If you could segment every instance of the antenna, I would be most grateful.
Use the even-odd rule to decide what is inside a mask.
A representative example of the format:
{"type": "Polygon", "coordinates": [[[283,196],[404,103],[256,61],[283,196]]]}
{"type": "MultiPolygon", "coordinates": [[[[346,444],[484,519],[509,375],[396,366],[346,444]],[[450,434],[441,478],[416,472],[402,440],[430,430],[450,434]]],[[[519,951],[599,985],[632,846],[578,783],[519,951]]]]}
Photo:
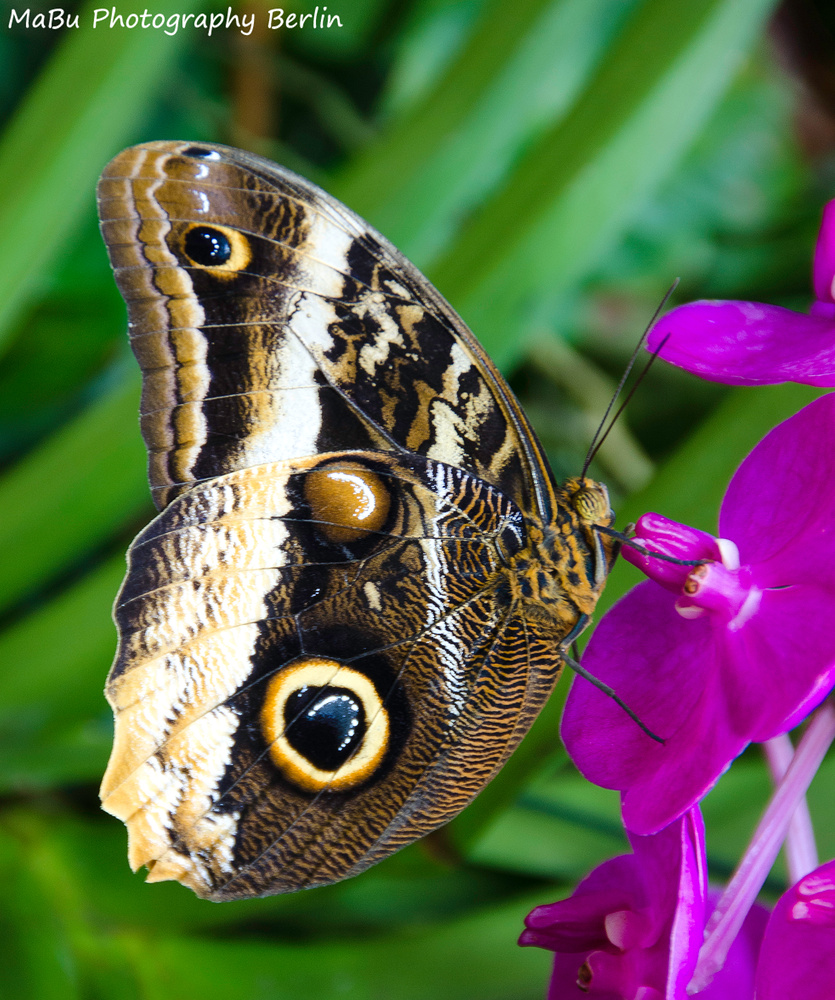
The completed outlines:
{"type": "Polygon", "coordinates": [[[611,413],[631,372],[650,331],[681,280],[677,277],[663,297],[637,343],[590,444],[579,479],[584,480],[590,464],[621,414],[632,398],[636,390],[647,374],[670,335],[665,338],[651,357],[631,388],[629,394],[606,426],[611,413]]]}

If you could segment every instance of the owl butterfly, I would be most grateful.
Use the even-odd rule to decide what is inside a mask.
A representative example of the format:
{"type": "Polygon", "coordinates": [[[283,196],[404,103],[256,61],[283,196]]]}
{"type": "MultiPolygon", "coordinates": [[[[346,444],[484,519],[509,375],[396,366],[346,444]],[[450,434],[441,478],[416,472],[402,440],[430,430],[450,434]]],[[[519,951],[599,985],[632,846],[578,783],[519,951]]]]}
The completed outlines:
{"type": "Polygon", "coordinates": [[[606,488],[583,478],[556,485],[539,442],[507,385],[453,309],[394,247],[349,210],[303,179],[257,156],[220,146],[157,141],[126,150],[107,165],[97,189],[101,225],[118,285],[128,305],[130,341],[143,373],[141,425],[149,456],[149,484],[160,514],[133,542],[115,612],[120,644],[106,687],[115,715],[114,749],[102,786],[103,807],[128,825],[130,866],[148,866],[148,881],[177,879],[203,897],[220,900],[270,894],[330,883],[355,874],[454,817],[491,779],[525,734],[557,681],[566,648],[589,621],[613,556],[612,544],[595,529],[612,523],[606,488]]]}

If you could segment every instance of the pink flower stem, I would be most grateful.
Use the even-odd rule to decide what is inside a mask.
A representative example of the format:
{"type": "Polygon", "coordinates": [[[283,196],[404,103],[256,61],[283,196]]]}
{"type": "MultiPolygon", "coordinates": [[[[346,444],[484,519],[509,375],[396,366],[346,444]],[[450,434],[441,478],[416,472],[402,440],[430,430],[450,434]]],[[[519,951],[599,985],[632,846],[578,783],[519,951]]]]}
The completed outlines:
{"type": "MultiPolygon", "coordinates": [[[[807,802],[805,796],[798,804],[791,818],[784,846],[785,859],[790,883],[794,884],[817,867],[819,863],[813,827],[807,802]]],[[[788,734],[782,734],[762,744],[764,753],[772,774],[775,785],[782,779],[794,755],[794,747],[788,734]]]]}
{"type": "Polygon", "coordinates": [[[735,873],[726,888],[706,926],[705,937],[693,977],[687,988],[688,994],[693,995],[704,989],[723,966],[728,950],[739,931],[778,854],[797,805],[804,797],[808,787],[835,736],[835,707],[827,700],[813,715],[792,759],[769,804],[735,873]]]}

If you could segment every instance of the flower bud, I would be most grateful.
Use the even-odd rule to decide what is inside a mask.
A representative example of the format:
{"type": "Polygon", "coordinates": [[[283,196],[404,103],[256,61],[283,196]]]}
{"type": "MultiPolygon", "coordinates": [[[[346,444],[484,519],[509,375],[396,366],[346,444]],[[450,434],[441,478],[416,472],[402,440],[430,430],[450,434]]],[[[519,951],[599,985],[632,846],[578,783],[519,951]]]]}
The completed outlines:
{"type": "Polygon", "coordinates": [[[722,561],[721,547],[718,540],[709,534],[654,513],[647,513],[642,516],[636,525],[634,540],[647,551],[641,552],[629,546],[624,546],[623,553],[624,558],[666,589],[681,594],[694,567],[688,564],[697,561],[722,561]],[[683,565],[670,559],[689,563],[683,565]]]}

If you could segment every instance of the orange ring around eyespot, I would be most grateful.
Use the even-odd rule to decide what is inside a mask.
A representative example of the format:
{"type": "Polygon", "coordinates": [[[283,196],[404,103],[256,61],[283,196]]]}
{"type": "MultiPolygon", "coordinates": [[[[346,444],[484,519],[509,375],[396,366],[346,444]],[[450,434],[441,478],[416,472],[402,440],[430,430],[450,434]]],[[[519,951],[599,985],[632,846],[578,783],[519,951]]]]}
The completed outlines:
{"type": "Polygon", "coordinates": [[[230,278],[247,267],[252,258],[252,250],[249,241],[245,235],[236,229],[208,221],[190,223],[184,228],[180,237],[180,243],[183,254],[190,260],[190,266],[199,268],[221,278],[230,278]],[[225,263],[217,265],[206,265],[193,261],[186,252],[184,248],[187,235],[193,230],[198,228],[220,231],[229,241],[232,254],[225,263]]]}
{"type": "Polygon", "coordinates": [[[337,661],[318,657],[311,657],[294,663],[274,675],[268,682],[260,715],[262,733],[269,747],[270,758],[287,780],[306,792],[333,791],[346,791],[368,780],[374,773],[384,758],[389,743],[389,718],[378,692],[367,676],[337,661]],[[366,720],[366,730],[361,744],[348,760],[333,771],[321,770],[300,754],[290,743],[285,734],[284,711],[288,698],[304,686],[345,688],[357,697],[362,704],[366,720]]]}

